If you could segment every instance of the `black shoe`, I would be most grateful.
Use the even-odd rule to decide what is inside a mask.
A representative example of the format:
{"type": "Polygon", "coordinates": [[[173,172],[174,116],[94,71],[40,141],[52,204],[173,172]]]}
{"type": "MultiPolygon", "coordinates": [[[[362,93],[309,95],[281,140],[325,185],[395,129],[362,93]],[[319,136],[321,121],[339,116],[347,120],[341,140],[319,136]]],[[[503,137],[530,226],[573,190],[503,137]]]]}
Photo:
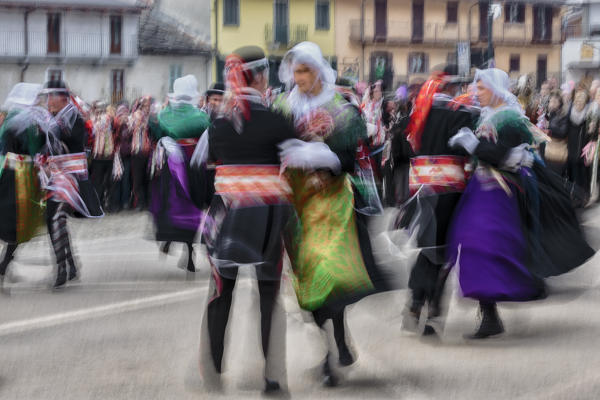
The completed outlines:
{"type": "Polygon", "coordinates": [[[328,355],[323,365],[323,382],[324,386],[329,387],[334,387],[338,386],[339,383],[337,378],[333,373],[330,367],[328,359],[330,355],[328,355]]]}
{"type": "Polygon", "coordinates": [[[280,384],[276,381],[265,378],[265,386],[264,393],[272,393],[280,390],[281,389],[280,384]]]}
{"type": "Polygon", "coordinates": [[[343,366],[347,366],[352,365],[355,361],[355,359],[346,344],[342,344],[344,345],[338,347],[339,357],[339,363],[343,366]]]}
{"type": "Polygon", "coordinates": [[[74,264],[70,264],[68,276],[68,281],[78,280],[79,278],[78,271],[75,265],[74,264]]]}
{"type": "Polygon", "coordinates": [[[436,335],[436,331],[435,330],[432,326],[428,325],[425,325],[424,330],[422,334],[422,336],[431,336],[436,335]]]}
{"type": "Polygon", "coordinates": [[[192,260],[190,260],[187,265],[187,271],[190,272],[196,272],[195,266],[192,260]]]}
{"type": "Polygon", "coordinates": [[[161,252],[165,254],[168,254],[170,249],[171,242],[167,241],[168,242],[164,242],[160,249],[161,252]]]}
{"type": "Polygon", "coordinates": [[[482,320],[480,326],[477,331],[473,334],[466,338],[473,339],[483,339],[503,333],[504,329],[501,321],[497,312],[496,306],[493,302],[492,304],[480,304],[482,315],[482,320]]]}
{"type": "Polygon", "coordinates": [[[57,273],[56,280],[53,286],[54,289],[58,289],[64,287],[67,281],[67,271],[65,265],[63,264],[63,265],[58,267],[57,273]]]}
{"type": "Polygon", "coordinates": [[[2,261],[0,264],[0,277],[4,277],[6,274],[7,269],[10,263],[13,259],[15,257],[11,256],[9,256],[2,260],[2,261]]]}

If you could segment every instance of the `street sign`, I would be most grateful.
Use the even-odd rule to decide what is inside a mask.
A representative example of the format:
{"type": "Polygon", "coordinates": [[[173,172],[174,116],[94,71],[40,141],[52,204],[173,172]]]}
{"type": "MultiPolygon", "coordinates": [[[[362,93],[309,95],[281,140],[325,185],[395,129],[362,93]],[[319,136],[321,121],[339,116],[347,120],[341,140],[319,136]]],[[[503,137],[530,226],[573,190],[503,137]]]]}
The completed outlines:
{"type": "Polygon", "coordinates": [[[459,75],[465,76],[469,75],[470,71],[471,61],[470,50],[470,46],[469,42],[458,42],[457,45],[457,58],[459,75]]]}

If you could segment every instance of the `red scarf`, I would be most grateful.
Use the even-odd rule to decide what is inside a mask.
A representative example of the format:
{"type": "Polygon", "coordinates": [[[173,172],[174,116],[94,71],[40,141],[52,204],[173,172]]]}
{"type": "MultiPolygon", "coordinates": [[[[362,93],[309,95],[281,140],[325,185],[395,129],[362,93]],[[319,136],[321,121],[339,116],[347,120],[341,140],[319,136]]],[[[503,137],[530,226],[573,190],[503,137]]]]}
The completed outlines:
{"type": "Polygon", "coordinates": [[[441,73],[434,73],[430,79],[425,82],[421,88],[413,106],[409,123],[406,130],[407,139],[415,153],[420,150],[421,142],[421,137],[424,130],[425,124],[433,103],[434,94],[438,93],[443,86],[443,78],[445,74],[441,73]]]}
{"type": "Polygon", "coordinates": [[[236,132],[241,133],[243,125],[242,116],[246,121],[250,119],[250,108],[247,100],[243,97],[243,93],[242,89],[248,86],[243,67],[244,62],[238,55],[232,54],[226,58],[225,68],[226,74],[225,80],[228,93],[226,94],[222,110],[223,115],[231,122],[236,132]]]}

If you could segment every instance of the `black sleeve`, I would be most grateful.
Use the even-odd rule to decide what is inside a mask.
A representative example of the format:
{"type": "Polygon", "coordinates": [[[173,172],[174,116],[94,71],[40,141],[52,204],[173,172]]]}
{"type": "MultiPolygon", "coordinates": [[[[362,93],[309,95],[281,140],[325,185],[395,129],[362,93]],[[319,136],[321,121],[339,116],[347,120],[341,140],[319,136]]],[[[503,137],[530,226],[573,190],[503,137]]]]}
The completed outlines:
{"type": "Polygon", "coordinates": [[[559,139],[563,139],[567,137],[568,133],[567,115],[559,115],[552,118],[549,122],[549,128],[551,137],[559,139]]]}
{"type": "Polygon", "coordinates": [[[219,124],[219,122],[217,119],[209,128],[208,133],[207,131],[208,137],[208,154],[207,161],[210,163],[214,163],[218,161],[215,150],[216,146],[216,140],[215,142],[217,127],[219,124]]]}
{"type": "Polygon", "coordinates": [[[514,125],[508,125],[498,131],[498,137],[497,142],[482,138],[480,138],[480,142],[473,155],[495,167],[499,166],[505,158],[509,150],[523,143],[527,142],[526,137],[523,131],[525,128],[519,122],[514,125]]]}
{"type": "Polygon", "coordinates": [[[504,145],[499,143],[494,143],[487,139],[480,139],[479,145],[477,147],[474,153],[475,156],[484,161],[490,164],[495,167],[499,166],[505,158],[507,154],[510,149],[510,147],[504,145]]]}
{"type": "Polygon", "coordinates": [[[70,132],[62,130],[61,135],[61,140],[66,143],[68,148],[71,153],[79,153],[85,151],[85,147],[86,135],[85,124],[81,116],[78,116],[70,132]]]}
{"type": "Polygon", "coordinates": [[[414,157],[414,153],[412,150],[412,148],[406,138],[405,134],[405,130],[407,126],[409,121],[409,116],[404,117],[394,125],[391,131],[392,140],[391,147],[392,157],[395,164],[401,164],[409,161],[410,157],[414,157]]]}
{"type": "Polygon", "coordinates": [[[278,113],[274,113],[277,119],[277,126],[279,126],[279,129],[277,129],[278,137],[278,143],[282,142],[289,139],[293,139],[297,138],[297,136],[292,121],[284,116],[278,113]]]}
{"type": "Polygon", "coordinates": [[[356,152],[349,149],[344,151],[338,152],[336,154],[340,160],[342,172],[353,173],[355,169],[356,156],[356,152]]]}

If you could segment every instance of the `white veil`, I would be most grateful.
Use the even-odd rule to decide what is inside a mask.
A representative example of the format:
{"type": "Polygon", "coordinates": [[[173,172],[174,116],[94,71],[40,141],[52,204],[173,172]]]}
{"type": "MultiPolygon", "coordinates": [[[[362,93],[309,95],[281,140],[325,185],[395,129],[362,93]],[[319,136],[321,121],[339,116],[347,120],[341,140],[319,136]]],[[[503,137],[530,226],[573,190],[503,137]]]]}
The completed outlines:
{"type": "MultiPolygon", "coordinates": [[[[479,81],[481,81],[485,87],[492,91],[493,94],[492,103],[497,103],[501,102],[506,104],[501,108],[505,109],[507,108],[518,112],[524,115],[524,111],[515,95],[510,92],[510,81],[507,73],[502,70],[495,68],[489,68],[491,69],[480,70],[476,70],[474,81],[475,85],[479,81]]],[[[481,119],[484,120],[491,114],[495,113],[495,109],[489,106],[481,108],[481,119]]]]}
{"type": "Polygon", "coordinates": [[[337,75],[336,71],[331,67],[328,61],[323,58],[321,50],[317,44],[310,42],[301,42],[288,51],[285,55],[280,66],[278,75],[281,82],[285,84],[288,90],[294,86],[294,70],[300,64],[304,64],[308,66],[318,73],[318,77],[322,86],[322,91],[318,96],[313,96],[301,92],[296,85],[292,90],[288,99],[290,107],[296,118],[325,103],[333,98],[335,94],[335,82],[337,75]]]}

